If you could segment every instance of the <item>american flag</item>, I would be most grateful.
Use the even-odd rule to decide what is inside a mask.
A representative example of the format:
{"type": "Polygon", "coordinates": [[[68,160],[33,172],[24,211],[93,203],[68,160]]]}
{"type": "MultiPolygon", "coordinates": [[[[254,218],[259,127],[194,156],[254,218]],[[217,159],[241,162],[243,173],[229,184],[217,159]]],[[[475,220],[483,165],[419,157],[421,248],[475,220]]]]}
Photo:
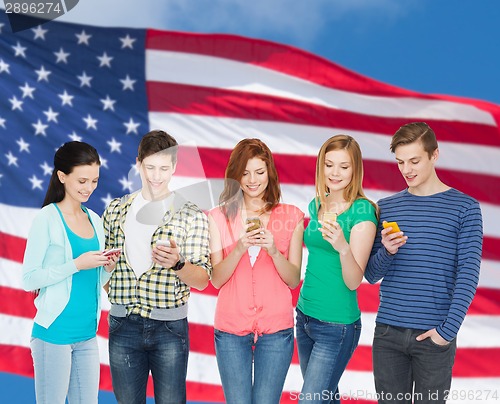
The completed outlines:
{"type": "MultiPolygon", "coordinates": [[[[417,93],[372,80],[312,54],[288,46],[238,36],[196,34],[150,30],[103,28],[52,22],[12,35],[4,14],[0,18],[0,294],[0,371],[32,377],[33,373],[29,344],[34,309],[32,296],[21,289],[21,266],[28,229],[42,202],[50,177],[53,154],[58,146],[69,140],[83,140],[95,146],[103,159],[99,186],[90,200],[89,207],[101,213],[110,199],[135,189],[137,182],[133,169],[139,137],[151,129],[166,129],[182,145],[174,188],[207,182],[220,185],[231,149],[244,137],[258,137],[268,144],[275,155],[285,200],[307,212],[307,205],[314,195],[315,158],[320,145],[333,134],[346,133],[355,137],[363,150],[365,171],[364,188],[374,201],[406,187],[389,150],[390,137],[400,126],[411,121],[425,121],[437,132],[441,151],[437,170],[442,180],[479,200],[483,211],[485,236],[479,288],[459,335],[450,403],[497,402],[500,398],[500,220],[500,106],[483,101],[417,93]]],[[[188,400],[224,401],[214,355],[213,326],[216,290],[209,286],[204,292],[192,291],[189,314],[191,347],[188,375],[188,400]]],[[[340,383],[341,393],[362,403],[375,401],[371,356],[371,344],[378,301],[378,286],[364,283],[358,289],[363,325],[361,341],[340,383]]],[[[108,365],[106,316],[109,305],[104,296],[104,309],[98,333],[101,358],[101,389],[112,389],[108,365]]],[[[282,403],[293,402],[302,382],[296,353],[287,377],[282,403]]],[[[293,292],[295,303],[299,288],[293,292]]],[[[219,196],[214,192],[212,204],[219,196]]]]}

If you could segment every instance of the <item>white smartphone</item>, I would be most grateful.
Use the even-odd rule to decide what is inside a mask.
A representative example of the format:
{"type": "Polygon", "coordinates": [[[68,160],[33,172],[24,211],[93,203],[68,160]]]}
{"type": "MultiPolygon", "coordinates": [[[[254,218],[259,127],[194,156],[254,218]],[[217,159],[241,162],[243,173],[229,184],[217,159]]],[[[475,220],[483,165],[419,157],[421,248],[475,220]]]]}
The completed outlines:
{"type": "Polygon", "coordinates": [[[165,246],[170,247],[171,245],[170,240],[160,239],[156,242],[156,245],[163,246],[165,246]]]}
{"type": "Polygon", "coordinates": [[[105,256],[113,255],[121,252],[121,248],[111,248],[111,249],[103,251],[102,255],[103,254],[105,256]]]}

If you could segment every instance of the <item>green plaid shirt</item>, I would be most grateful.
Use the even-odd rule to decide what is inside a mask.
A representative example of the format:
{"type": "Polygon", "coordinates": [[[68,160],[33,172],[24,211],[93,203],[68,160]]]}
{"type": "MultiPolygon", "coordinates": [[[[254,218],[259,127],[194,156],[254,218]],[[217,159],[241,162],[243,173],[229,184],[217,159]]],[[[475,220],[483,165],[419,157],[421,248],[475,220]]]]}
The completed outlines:
{"type": "MultiPolygon", "coordinates": [[[[181,281],[175,271],[153,263],[150,269],[137,278],[127,259],[127,252],[125,248],[125,238],[124,227],[126,216],[138,192],[112,200],[103,215],[103,220],[106,239],[106,248],[122,247],[122,253],[110,280],[108,296],[111,304],[124,305],[127,309],[127,314],[138,314],[148,319],[153,308],[163,309],[176,308],[187,303],[190,293],[190,287],[181,281]]],[[[186,260],[197,266],[203,267],[211,277],[208,220],[205,214],[194,204],[183,200],[175,194],[173,206],[165,214],[161,224],[155,231],[151,240],[151,247],[155,245],[157,240],[174,238],[186,260]]]]}

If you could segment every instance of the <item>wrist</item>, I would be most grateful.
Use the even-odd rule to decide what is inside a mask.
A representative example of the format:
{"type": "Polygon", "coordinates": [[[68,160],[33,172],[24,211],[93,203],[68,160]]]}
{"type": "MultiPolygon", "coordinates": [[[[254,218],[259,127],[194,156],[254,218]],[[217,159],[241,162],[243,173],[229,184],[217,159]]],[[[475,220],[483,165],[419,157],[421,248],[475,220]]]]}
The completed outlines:
{"type": "Polygon", "coordinates": [[[347,256],[350,250],[350,247],[348,243],[347,245],[342,248],[338,250],[339,255],[342,256],[347,256]]]}
{"type": "Polygon", "coordinates": [[[179,259],[176,263],[171,269],[174,271],[179,271],[184,268],[186,262],[184,256],[181,254],[179,254],[179,259]]]}
{"type": "Polygon", "coordinates": [[[268,255],[272,258],[274,259],[279,257],[280,255],[280,251],[275,247],[274,251],[268,251],[268,255]]]}
{"type": "Polygon", "coordinates": [[[73,262],[77,271],[80,271],[81,269],[79,265],[79,263],[78,258],[77,258],[73,260],[73,262]]]}
{"type": "Polygon", "coordinates": [[[386,248],[384,247],[385,250],[388,256],[393,256],[397,253],[396,252],[392,253],[386,248]]]}

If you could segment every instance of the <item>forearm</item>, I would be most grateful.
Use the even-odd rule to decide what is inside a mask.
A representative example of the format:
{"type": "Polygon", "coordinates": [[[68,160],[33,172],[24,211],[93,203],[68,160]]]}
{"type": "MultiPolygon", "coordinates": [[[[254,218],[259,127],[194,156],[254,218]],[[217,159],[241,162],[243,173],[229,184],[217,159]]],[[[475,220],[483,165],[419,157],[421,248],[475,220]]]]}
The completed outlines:
{"type": "Polygon", "coordinates": [[[78,271],[74,263],[74,259],[64,264],[56,267],[44,268],[41,265],[36,267],[29,267],[28,269],[29,264],[24,263],[23,284],[23,288],[27,291],[32,291],[58,283],[71,276],[78,271]]]}
{"type": "Polygon", "coordinates": [[[387,273],[391,263],[394,258],[394,255],[390,255],[383,246],[378,249],[376,253],[371,256],[366,267],[364,274],[365,277],[369,283],[373,284],[377,282],[383,278],[387,273]]]}
{"type": "Polygon", "coordinates": [[[276,269],[282,280],[292,289],[298,286],[300,282],[300,265],[296,265],[292,263],[276,249],[276,251],[274,254],[270,255],[272,259],[276,269]]]}
{"type": "Polygon", "coordinates": [[[457,277],[449,310],[445,321],[436,328],[438,334],[448,341],[454,340],[464,320],[466,314],[475,294],[479,278],[479,266],[472,263],[465,268],[461,268],[457,277]]]}
{"type": "Polygon", "coordinates": [[[350,290],[355,290],[358,288],[362,281],[364,273],[364,268],[361,267],[356,260],[349,245],[339,252],[340,259],[342,270],[342,274],[344,282],[350,290]]]}
{"type": "Polygon", "coordinates": [[[205,268],[198,266],[186,261],[184,267],[176,272],[177,275],[181,281],[187,285],[196,289],[201,290],[205,289],[208,284],[209,280],[209,276],[205,268]]]}
{"type": "Polygon", "coordinates": [[[213,266],[211,282],[215,288],[219,289],[230,279],[234,272],[243,255],[244,255],[245,250],[240,250],[237,246],[221,261],[213,266]]]}

